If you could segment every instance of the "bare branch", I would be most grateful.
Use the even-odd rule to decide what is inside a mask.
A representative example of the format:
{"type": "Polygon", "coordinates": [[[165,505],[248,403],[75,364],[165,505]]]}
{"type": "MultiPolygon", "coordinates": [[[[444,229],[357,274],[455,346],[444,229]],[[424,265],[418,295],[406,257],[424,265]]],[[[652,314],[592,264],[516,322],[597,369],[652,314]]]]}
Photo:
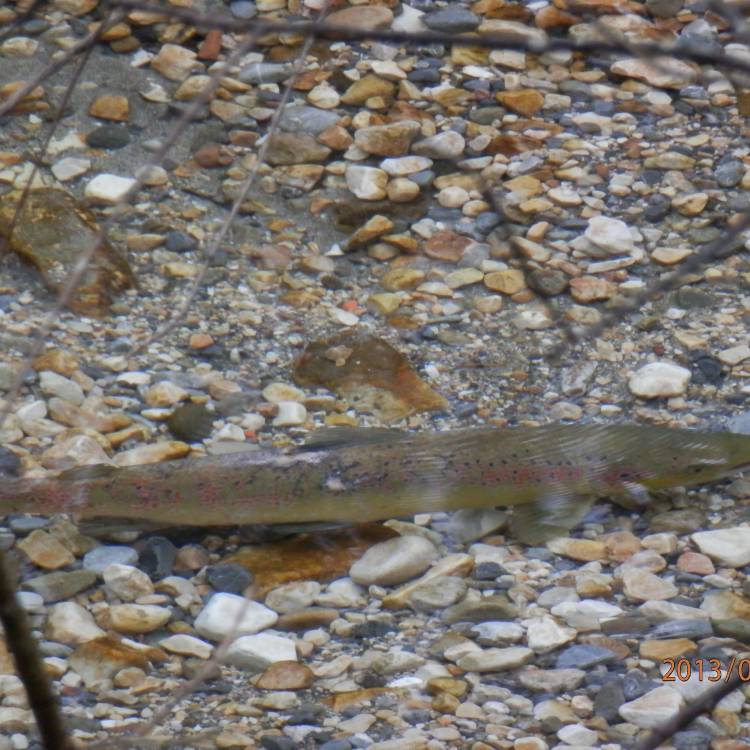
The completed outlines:
{"type": "Polygon", "coordinates": [[[24,611],[19,605],[16,599],[14,586],[9,572],[5,553],[0,549],[0,621],[3,627],[8,648],[13,656],[17,672],[26,690],[29,703],[41,735],[45,750],[73,750],[73,745],[67,734],[57,700],[52,690],[52,686],[24,611]]]}

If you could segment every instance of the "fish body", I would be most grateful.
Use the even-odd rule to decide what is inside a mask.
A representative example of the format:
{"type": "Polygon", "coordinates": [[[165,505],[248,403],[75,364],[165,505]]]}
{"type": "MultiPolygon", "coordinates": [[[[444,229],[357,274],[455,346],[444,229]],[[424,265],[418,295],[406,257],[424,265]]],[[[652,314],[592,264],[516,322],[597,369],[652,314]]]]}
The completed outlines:
{"type": "Polygon", "coordinates": [[[71,513],[80,518],[119,518],[176,525],[206,526],[324,522],[357,523],[425,512],[518,505],[515,534],[523,540],[538,540],[574,525],[596,497],[630,497],[641,503],[650,490],[709,482],[750,466],[750,436],[631,425],[550,425],[538,427],[496,428],[430,433],[406,433],[389,430],[355,430],[344,428],[323,431],[323,436],[293,451],[263,450],[123,468],[100,465],[76,469],[54,478],[7,481],[0,485],[0,513],[71,513]]]}

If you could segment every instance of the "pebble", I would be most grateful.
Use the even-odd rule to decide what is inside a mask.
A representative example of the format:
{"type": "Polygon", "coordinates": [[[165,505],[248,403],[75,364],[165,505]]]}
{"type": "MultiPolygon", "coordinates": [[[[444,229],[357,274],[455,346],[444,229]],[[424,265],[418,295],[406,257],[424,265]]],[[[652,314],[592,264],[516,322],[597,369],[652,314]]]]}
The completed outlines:
{"type": "Polygon", "coordinates": [[[111,627],[118,632],[131,635],[149,633],[160,628],[168,622],[171,616],[171,609],[156,605],[128,603],[124,604],[112,605],[108,611],[111,627]]]}
{"type": "Polygon", "coordinates": [[[205,570],[206,580],[216,592],[221,592],[235,594],[241,594],[252,582],[252,575],[245,567],[236,563],[222,563],[209,566],[205,570]]]}
{"type": "Polygon", "coordinates": [[[703,553],[720,564],[735,568],[740,568],[750,564],[750,527],[743,526],[695,533],[690,537],[703,553]]]}
{"type": "Polygon", "coordinates": [[[104,636],[105,632],[96,624],[92,615],[82,606],[73,602],[61,602],[51,606],[47,614],[45,626],[45,635],[48,639],[65,644],[73,645],[83,643],[104,636]]]}
{"type": "Polygon", "coordinates": [[[132,601],[142,596],[148,596],[154,592],[154,588],[149,577],[137,568],[132,566],[113,563],[104,568],[102,575],[104,582],[112,595],[125,601],[132,601]]]}
{"type": "Polygon", "coordinates": [[[210,658],[214,648],[209,644],[202,640],[193,636],[185,634],[176,634],[167,637],[160,640],[158,645],[165,650],[169,652],[185,656],[190,656],[204,660],[210,658]]]}
{"type": "Polygon", "coordinates": [[[91,202],[95,204],[108,205],[114,205],[119,203],[129,192],[136,184],[135,179],[111,174],[99,174],[88,182],[85,187],[84,192],[85,197],[91,202]]]}
{"type": "Polygon", "coordinates": [[[388,586],[403,583],[422,574],[438,556],[437,549],[427,540],[421,537],[412,535],[399,537],[374,545],[358,560],[353,564],[349,572],[353,581],[362,585],[375,585],[388,586]]]}
{"type": "Polygon", "coordinates": [[[518,646],[483,649],[468,653],[458,659],[457,665],[460,669],[477,672],[494,672],[514,669],[529,663],[534,657],[534,652],[529,648],[518,646]]]}
{"type": "Polygon", "coordinates": [[[386,197],[386,193],[385,189],[388,181],[388,174],[381,169],[366,166],[356,165],[349,165],[346,170],[346,182],[349,189],[357,198],[371,201],[380,200],[386,197]]]}
{"type": "Polygon", "coordinates": [[[95,548],[86,553],[83,558],[82,564],[84,569],[102,575],[107,567],[113,564],[132,566],[138,561],[138,555],[136,551],[130,547],[109,545],[104,545],[95,548]]]}
{"type": "Polygon", "coordinates": [[[236,638],[228,648],[223,659],[225,663],[244,669],[252,673],[259,673],[275,662],[286,661],[296,661],[296,651],[294,643],[291,639],[264,633],[254,635],[246,635],[236,638]]]}
{"type": "Polygon", "coordinates": [[[692,374],[690,370],[670,362],[661,361],[647,364],[640,368],[629,378],[628,385],[630,392],[641,398],[649,399],[663,397],[679,396],[685,393],[692,374]]]}
{"type": "Polygon", "coordinates": [[[53,570],[73,564],[75,558],[71,551],[46,531],[39,529],[32,532],[24,539],[17,543],[17,548],[22,551],[31,562],[41,568],[49,570],[53,570]]]}
{"type": "Polygon", "coordinates": [[[230,632],[235,631],[238,635],[254,634],[274,625],[278,618],[277,614],[260,603],[249,600],[237,595],[228,593],[217,593],[212,596],[196,618],[194,626],[196,631],[202,636],[210,640],[219,641],[230,632]]]}
{"type": "Polygon", "coordinates": [[[684,706],[684,700],[678,691],[668,686],[662,686],[650,691],[641,697],[629,702],[625,703],[619,707],[619,714],[626,720],[641,728],[648,729],[654,729],[673,719],[684,706]]]}

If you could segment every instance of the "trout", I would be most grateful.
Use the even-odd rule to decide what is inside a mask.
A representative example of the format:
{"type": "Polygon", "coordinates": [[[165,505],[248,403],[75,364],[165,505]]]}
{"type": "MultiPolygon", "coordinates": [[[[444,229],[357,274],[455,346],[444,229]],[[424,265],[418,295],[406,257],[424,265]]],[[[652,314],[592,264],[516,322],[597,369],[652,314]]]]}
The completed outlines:
{"type": "Polygon", "coordinates": [[[172,526],[181,525],[202,526],[309,523],[313,522],[358,523],[429,512],[514,505],[512,534],[521,541],[534,544],[564,533],[581,520],[594,500],[603,496],[643,505],[652,490],[710,482],[750,466],[750,435],[630,425],[550,425],[535,427],[495,428],[429,433],[406,433],[393,430],[336,428],[318,432],[310,442],[290,450],[270,449],[122,468],[100,465],[75,468],[53,478],[5,481],[0,486],[0,513],[71,514],[80,519],[113,518],[172,526]]]}

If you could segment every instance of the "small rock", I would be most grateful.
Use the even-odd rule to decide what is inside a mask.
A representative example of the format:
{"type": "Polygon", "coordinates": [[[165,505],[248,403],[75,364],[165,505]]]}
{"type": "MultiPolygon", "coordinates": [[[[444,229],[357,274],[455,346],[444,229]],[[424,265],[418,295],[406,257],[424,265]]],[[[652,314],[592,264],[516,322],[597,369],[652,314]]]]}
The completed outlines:
{"type": "Polygon", "coordinates": [[[422,574],[438,556],[438,552],[432,543],[422,537],[413,535],[402,536],[379,543],[368,549],[362,557],[351,566],[350,575],[355,582],[364,585],[375,584],[385,586],[400,584],[422,574]]]}
{"type": "Polygon", "coordinates": [[[149,633],[165,625],[171,617],[171,609],[155,605],[137,604],[128,603],[110,606],[108,612],[111,628],[118,632],[128,634],[138,634],[149,633]]]}
{"type": "Polygon", "coordinates": [[[138,556],[135,550],[130,547],[114,545],[105,545],[97,547],[86,553],[83,559],[83,568],[94,572],[98,574],[103,574],[103,572],[110,564],[117,563],[125,565],[130,565],[138,561],[138,556]]]}
{"type": "Polygon", "coordinates": [[[185,634],[176,634],[163,639],[159,641],[158,645],[166,651],[184,656],[190,656],[201,659],[209,659],[213,651],[213,647],[209,644],[202,640],[193,636],[185,634]]]}
{"type": "Polygon", "coordinates": [[[612,73],[644,81],[650,85],[665,88],[680,89],[693,83],[697,77],[697,73],[694,67],[686,62],[668,57],[655,57],[653,61],[641,58],[626,58],[615,62],[609,67],[612,73]]]}
{"type": "Polygon", "coordinates": [[[586,231],[583,236],[587,240],[608,255],[624,255],[632,253],[634,246],[632,237],[627,224],[621,220],[600,216],[590,218],[586,231]]]}
{"type": "Polygon", "coordinates": [[[630,599],[636,601],[644,601],[665,600],[677,596],[679,590],[672,583],[663,579],[648,571],[639,569],[627,569],[623,575],[623,586],[626,596],[630,599]]]}
{"type": "Polygon", "coordinates": [[[455,159],[459,157],[463,154],[465,147],[465,139],[461,134],[452,130],[446,130],[415,143],[412,148],[413,153],[422,157],[427,157],[431,159],[455,159]]]}
{"type": "Polygon", "coordinates": [[[38,528],[17,544],[17,548],[24,552],[30,561],[39,567],[50,570],[54,570],[72,564],[75,559],[73,553],[50,534],[38,528]]]}
{"type": "Polygon", "coordinates": [[[638,370],[629,378],[628,387],[633,394],[641,398],[649,399],[653,398],[678,396],[685,393],[691,377],[691,371],[671,362],[662,361],[649,363],[638,370]]]}
{"type": "Polygon", "coordinates": [[[85,197],[94,204],[114,205],[122,201],[129,192],[136,184],[136,180],[132,178],[123,177],[112,174],[100,174],[88,182],[84,190],[85,197]]]}
{"type": "Polygon", "coordinates": [[[51,640],[66,644],[80,644],[105,635],[105,631],[96,624],[92,615],[79,604],[72,602],[61,602],[50,607],[45,626],[45,636],[51,640]]]}
{"type": "Polygon", "coordinates": [[[723,529],[694,533],[691,538],[703,553],[723,565],[734,568],[739,568],[750,564],[750,527],[734,527],[723,529]]]}
{"type": "Polygon", "coordinates": [[[151,61],[151,66],[162,75],[170,80],[177,81],[183,81],[190,73],[203,67],[197,60],[197,53],[182,46],[167,43],[161,46],[158,53],[151,61]]]}
{"type": "Polygon", "coordinates": [[[113,595],[125,601],[132,601],[141,596],[148,596],[154,592],[154,587],[149,577],[140,570],[132,566],[114,563],[107,566],[102,573],[103,579],[108,589],[113,595]]]}
{"type": "Polygon", "coordinates": [[[534,659],[534,652],[529,648],[517,646],[503,648],[492,648],[475,651],[467,654],[458,659],[457,666],[465,671],[490,672],[514,669],[528,663],[534,659]]]}
{"type": "Polygon", "coordinates": [[[219,641],[229,633],[236,629],[236,633],[240,635],[256,633],[275,624],[278,618],[277,614],[263,605],[236,595],[225,593],[218,593],[213,595],[196,619],[194,625],[197,632],[210,640],[219,641]]]}
{"type": "Polygon", "coordinates": [[[560,625],[552,617],[543,617],[533,620],[527,627],[527,642],[530,649],[541,654],[550,652],[571,641],[577,637],[577,630],[560,625]]]}
{"type": "Polygon", "coordinates": [[[684,708],[684,700],[678,691],[668,686],[661,686],[630,702],[622,704],[619,708],[619,713],[622,718],[643,729],[656,729],[665,725],[665,722],[669,722],[684,708]]]}
{"type": "Polygon", "coordinates": [[[347,167],[346,174],[347,188],[358,198],[362,200],[380,200],[386,197],[386,187],[388,180],[388,174],[384,171],[380,169],[372,167],[351,164],[347,167]]]}
{"type": "Polygon", "coordinates": [[[256,687],[265,690],[301,690],[310,688],[313,684],[315,677],[311,669],[306,665],[293,661],[282,661],[273,662],[255,682],[256,687]]]}
{"type": "Polygon", "coordinates": [[[291,639],[269,634],[262,633],[255,635],[248,635],[242,636],[233,641],[229,647],[223,659],[225,663],[248,670],[252,673],[261,672],[273,663],[283,661],[296,661],[296,649],[294,643],[291,639]]]}
{"type": "Polygon", "coordinates": [[[412,142],[420,131],[420,124],[411,120],[403,120],[395,123],[361,128],[355,132],[354,139],[355,145],[367,153],[378,156],[395,157],[401,156],[407,153],[412,142]]]}

